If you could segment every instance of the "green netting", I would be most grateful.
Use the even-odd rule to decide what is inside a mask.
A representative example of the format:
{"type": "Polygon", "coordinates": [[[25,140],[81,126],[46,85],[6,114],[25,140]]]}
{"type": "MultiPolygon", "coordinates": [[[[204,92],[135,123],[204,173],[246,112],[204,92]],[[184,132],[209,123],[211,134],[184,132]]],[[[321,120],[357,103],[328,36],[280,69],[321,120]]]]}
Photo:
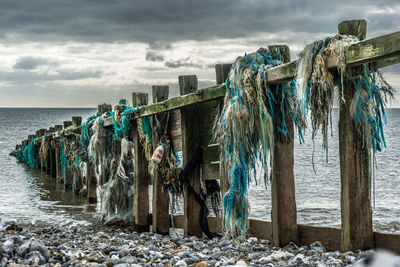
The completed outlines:
{"type": "Polygon", "coordinates": [[[92,123],[98,116],[99,118],[99,113],[88,118],[80,127],[81,131],[79,143],[80,145],[81,153],[80,151],[82,157],[86,157],[88,154],[88,148],[90,141],[91,138],[93,134],[93,131],[90,129],[92,125],[92,123]]]}
{"type": "Polygon", "coordinates": [[[145,133],[148,138],[150,143],[152,143],[152,130],[151,121],[149,116],[145,117],[144,116],[141,120],[142,126],[141,128],[144,133],[145,133]]]}
{"type": "Polygon", "coordinates": [[[59,145],[60,151],[59,149],[60,157],[60,163],[62,176],[63,178],[64,183],[65,181],[66,174],[67,175],[69,175],[69,171],[67,167],[68,165],[68,160],[65,154],[64,144],[64,140],[62,140],[59,145]]]}
{"type": "Polygon", "coordinates": [[[36,137],[32,139],[28,145],[25,144],[21,149],[19,149],[15,156],[16,156],[17,160],[23,163],[27,163],[30,167],[36,167],[38,163],[37,159],[39,148],[40,147],[36,145],[35,142],[38,138],[36,137]]]}

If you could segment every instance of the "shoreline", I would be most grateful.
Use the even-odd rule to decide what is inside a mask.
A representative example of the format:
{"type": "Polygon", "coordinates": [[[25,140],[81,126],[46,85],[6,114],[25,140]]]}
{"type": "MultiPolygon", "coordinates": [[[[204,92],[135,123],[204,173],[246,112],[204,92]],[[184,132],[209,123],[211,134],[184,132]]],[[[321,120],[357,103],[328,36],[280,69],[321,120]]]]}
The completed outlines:
{"type": "Polygon", "coordinates": [[[134,232],[132,227],[123,228],[107,227],[91,227],[83,229],[78,228],[64,229],[58,227],[36,228],[20,228],[16,225],[11,225],[4,230],[0,231],[0,266],[16,266],[36,264],[50,266],[99,266],[103,267],[152,266],[224,266],[228,265],[245,266],[346,266],[373,253],[373,250],[341,253],[337,252],[327,252],[322,244],[318,241],[308,246],[297,247],[293,242],[282,248],[271,247],[269,240],[260,240],[254,237],[232,240],[224,238],[204,239],[193,236],[185,236],[175,233],[176,236],[134,232]]]}

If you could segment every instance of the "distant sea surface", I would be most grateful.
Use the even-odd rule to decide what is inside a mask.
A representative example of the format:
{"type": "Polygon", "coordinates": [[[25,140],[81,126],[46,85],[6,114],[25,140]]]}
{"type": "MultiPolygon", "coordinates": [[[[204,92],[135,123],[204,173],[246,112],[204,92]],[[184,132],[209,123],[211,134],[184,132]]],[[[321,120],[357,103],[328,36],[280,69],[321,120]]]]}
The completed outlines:
{"type": "MultiPolygon", "coordinates": [[[[75,196],[69,191],[64,191],[62,184],[56,184],[55,180],[37,170],[28,168],[9,155],[16,145],[40,128],[47,128],[71,119],[72,116],[82,116],[84,120],[95,113],[97,109],[45,108],[0,108],[0,229],[8,222],[13,221],[22,225],[49,226],[53,225],[66,226],[86,226],[100,223],[100,205],[87,204],[86,200],[75,196]]],[[[320,135],[315,142],[314,163],[316,174],[313,170],[312,161],[313,146],[310,130],[305,133],[305,144],[300,145],[297,137],[295,143],[295,177],[297,212],[298,223],[312,225],[340,227],[340,170],[338,153],[338,111],[334,109],[333,124],[333,137],[329,137],[329,153],[328,164],[325,160],[325,152],[322,148],[320,135]]],[[[384,150],[376,155],[378,169],[375,170],[375,178],[374,195],[372,199],[374,228],[377,232],[400,233],[400,138],[397,127],[400,123],[400,109],[389,109],[387,113],[388,123],[385,128],[385,134],[387,146],[384,150]]],[[[251,208],[250,217],[270,221],[270,188],[268,184],[266,190],[261,177],[257,177],[257,185],[254,180],[250,185],[249,198],[251,208]]]]}

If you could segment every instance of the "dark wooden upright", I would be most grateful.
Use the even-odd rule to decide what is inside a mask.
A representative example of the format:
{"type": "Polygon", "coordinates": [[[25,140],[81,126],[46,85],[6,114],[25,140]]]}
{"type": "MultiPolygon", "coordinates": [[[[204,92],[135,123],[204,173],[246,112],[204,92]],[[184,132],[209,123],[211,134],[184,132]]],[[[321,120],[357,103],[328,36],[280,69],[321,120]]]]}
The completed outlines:
{"type": "MultiPolygon", "coordinates": [[[[194,104],[183,108],[181,108],[181,125],[182,137],[183,159],[183,164],[184,168],[195,157],[199,147],[199,119],[198,104],[194,104]]],[[[202,233],[199,218],[200,210],[201,206],[196,200],[194,195],[184,186],[184,235],[195,235],[201,237],[202,233]]],[[[195,92],[197,90],[198,84],[197,77],[194,75],[188,75],[184,76],[179,76],[179,87],[180,95],[183,95],[195,92]]],[[[187,179],[189,184],[197,194],[200,194],[201,185],[200,182],[200,162],[197,162],[190,171],[188,176],[184,178],[187,179]]]]}
{"type": "MultiPolygon", "coordinates": [[[[370,161],[368,149],[363,146],[363,136],[357,131],[354,119],[350,114],[350,104],[353,97],[357,90],[351,81],[345,81],[343,90],[345,102],[340,101],[339,134],[339,143],[341,183],[341,218],[342,222],[341,243],[341,250],[345,251],[361,249],[363,250],[372,248],[374,245],[374,238],[372,224],[372,217],[371,206],[369,196],[369,186],[370,172],[369,161],[370,161]]],[[[354,35],[362,40],[366,38],[366,20],[351,20],[340,23],[338,27],[339,34],[346,35],[354,35]]],[[[347,70],[350,75],[355,75],[361,71],[361,67],[358,67],[347,70]]]]}
{"type": "MultiPolygon", "coordinates": [[[[82,189],[83,185],[83,178],[79,172],[75,170],[73,173],[73,192],[74,190],[75,194],[79,194],[82,189]]],[[[76,127],[80,127],[80,126],[82,123],[82,117],[80,116],[75,116],[73,117],[72,118],[72,126],[76,127]]],[[[76,142],[78,141],[76,140],[75,140],[76,142]]]]}
{"type": "MultiPolygon", "coordinates": [[[[59,148],[55,147],[54,146],[55,152],[56,170],[56,174],[57,182],[62,181],[61,165],[60,162],[60,153],[59,148]]],[[[61,125],[55,125],[55,131],[57,132],[62,130],[63,128],[63,126],[61,125]]],[[[56,144],[55,145],[56,147],[56,144]]]]}
{"type": "MultiPolygon", "coordinates": [[[[216,64],[215,66],[216,78],[216,82],[217,84],[221,84],[225,83],[225,82],[228,77],[232,64],[216,64]]],[[[223,197],[225,193],[229,190],[230,184],[229,177],[226,176],[226,172],[220,166],[220,180],[221,196],[223,197]]],[[[218,101],[218,111],[219,115],[222,111],[224,106],[224,98],[223,98],[219,100],[218,101]]]]}
{"type": "MultiPolygon", "coordinates": [[[[271,208],[272,232],[272,242],[274,246],[283,246],[291,241],[298,243],[299,239],[298,232],[296,208],[295,193],[294,168],[294,127],[293,122],[289,114],[285,114],[285,118],[288,134],[291,136],[288,138],[278,131],[275,131],[274,136],[273,159],[271,171],[271,200],[272,204],[271,208]]],[[[282,54],[282,63],[290,62],[290,51],[288,46],[284,45],[268,46],[268,48],[271,51],[278,48],[282,54]]],[[[278,91],[274,96],[278,106],[282,100],[281,94],[278,91]]],[[[278,107],[276,110],[280,110],[278,107]]]]}
{"type": "MultiPolygon", "coordinates": [[[[153,232],[163,234],[169,234],[169,224],[170,220],[169,215],[169,198],[168,191],[162,190],[162,186],[159,173],[157,172],[153,177],[153,199],[152,203],[153,225],[153,232]]],[[[153,103],[159,102],[168,99],[169,91],[169,86],[152,86],[152,97],[153,103]]],[[[154,150],[159,144],[159,137],[154,128],[155,124],[155,121],[153,117],[153,144],[154,150]]],[[[166,121],[164,116],[165,112],[159,115],[155,115],[162,124],[166,121]]],[[[167,125],[160,125],[159,131],[162,136],[167,125]]]]}
{"type": "Polygon", "coordinates": [[[97,203],[97,179],[95,170],[95,166],[89,159],[86,163],[87,171],[87,175],[86,179],[87,185],[88,202],[89,204],[93,204],[97,203]]]}
{"type": "MultiPolygon", "coordinates": [[[[132,121],[133,140],[135,155],[135,186],[134,209],[134,214],[136,230],[140,232],[149,231],[149,196],[148,192],[149,184],[151,177],[148,168],[148,161],[151,159],[147,159],[145,154],[144,149],[140,141],[140,137],[138,133],[138,128],[137,120],[132,121]]],[[[132,93],[132,106],[144,106],[148,104],[148,93],[132,93]]]]}
{"type": "MultiPolygon", "coordinates": [[[[73,176],[71,165],[72,164],[71,160],[67,160],[69,161],[67,165],[66,167],[65,165],[64,176],[65,174],[64,181],[64,189],[67,190],[71,189],[72,188],[72,184],[73,176]]],[[[71,126],[72,126],[72,121],[64,121],[63,124],[63,128],[65,129],[71,126]]],[[[66,150],[66,148],[65,146],[67,145],[65,142],[64,147],[64,154],[66,150]]]]}
{"type": "MultiPolygon", "coordinates": [[[[39,158],[40,156],[40,161],[41,171],[44,172],[46,171],[46,164],[45,159],[43,153],[42,147],[40,145],[39,158]]],[[[41,129],[40,128],[39,133],[40,138],[43,138],[45,134],[46,129],[41,129]]]]}

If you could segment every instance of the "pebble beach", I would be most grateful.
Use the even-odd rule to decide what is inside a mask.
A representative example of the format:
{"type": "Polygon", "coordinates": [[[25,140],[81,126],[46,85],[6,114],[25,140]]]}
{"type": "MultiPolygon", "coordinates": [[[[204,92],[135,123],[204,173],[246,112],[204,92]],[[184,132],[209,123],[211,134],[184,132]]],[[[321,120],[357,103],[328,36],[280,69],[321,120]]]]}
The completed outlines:
{"type": "Polygon", "coordinates": [[[232,240],[224,238],[204,239],[193,236],[185,236],[176,233],[170,236],[148,233],[139,233],[130,228],[124,228],[120,229],[111,227],[89,228],[59,228],[55,227],[23,229],[15,225],[11,225],[0,232],[0,249],[1,267],[6,266],[40,265],[47,266],[101,266],[105,267],[150,266],[195,266],[199,267],[208,266],[313,266],[317,267],[330,266],[347,266],[375,252],[371,251],[348,252],[344,253],[327,251],[319,241],[307,246],[298,247],[293,242],[282,248],[271,247],[269,240],[260,240],[254,237],[232,240]]]}

